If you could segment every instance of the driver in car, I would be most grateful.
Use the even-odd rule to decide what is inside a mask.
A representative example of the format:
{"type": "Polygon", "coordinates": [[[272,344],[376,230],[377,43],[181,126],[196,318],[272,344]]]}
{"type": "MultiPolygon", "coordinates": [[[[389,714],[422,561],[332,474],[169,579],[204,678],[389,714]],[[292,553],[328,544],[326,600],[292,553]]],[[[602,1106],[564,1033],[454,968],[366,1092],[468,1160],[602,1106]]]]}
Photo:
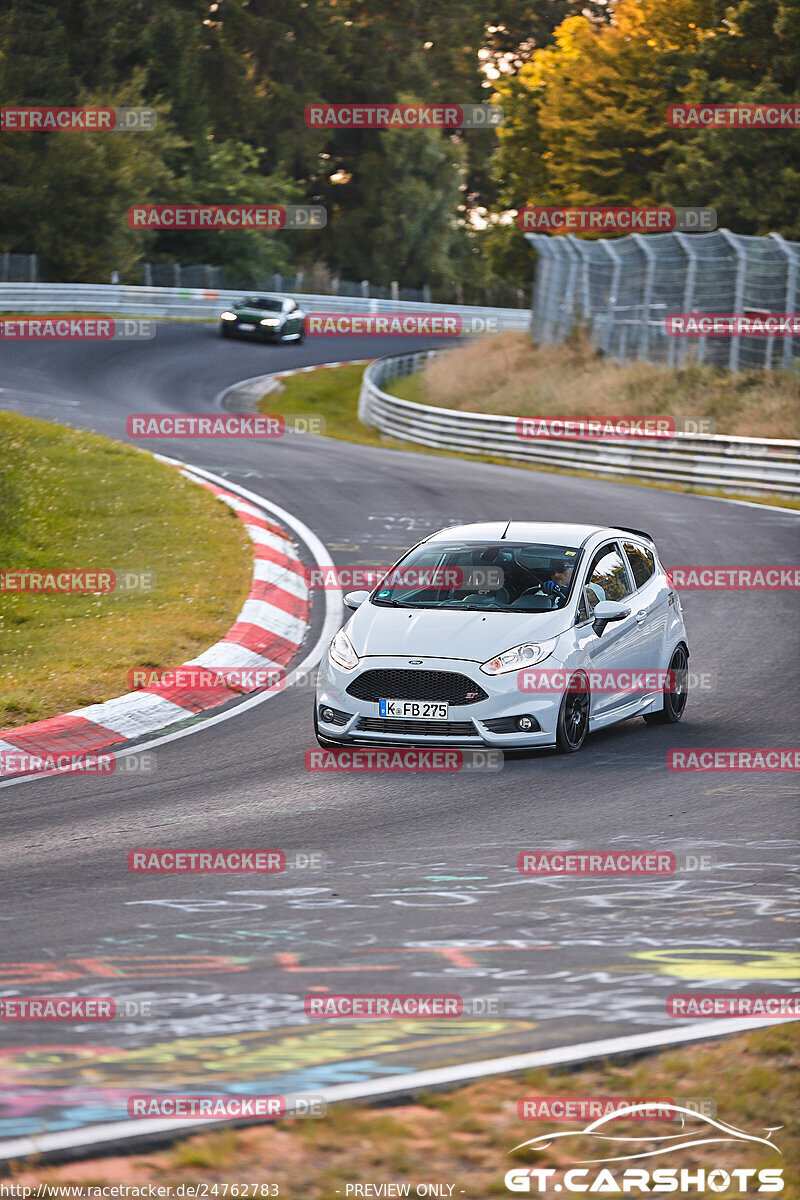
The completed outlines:
{"type": "Polygon", "coordinates": [[[569,588],[569,583],[574,565],[564,560],[555,560],[551,565],[551,578],[542,582],[541,590],[551,596],[557,601],[566,599],[569,588]]]}

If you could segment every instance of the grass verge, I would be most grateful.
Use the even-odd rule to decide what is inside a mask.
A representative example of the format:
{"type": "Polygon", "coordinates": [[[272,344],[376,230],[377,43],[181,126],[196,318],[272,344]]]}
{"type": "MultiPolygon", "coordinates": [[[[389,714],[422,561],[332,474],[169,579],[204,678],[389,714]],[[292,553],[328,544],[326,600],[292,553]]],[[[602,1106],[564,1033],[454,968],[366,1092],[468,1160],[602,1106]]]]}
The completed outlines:
{"type": "MultiPolygon", "coordinates": [[[[327,437],[359,444],[500,464],[526,470],[539,470],[580,477],[597,478],[591,471],[584,471],[539,467],[489,455],[461,454],[385,437],[376,429],[363,425],[358,418],[358,399],[364,367],[360,365],[346,365],[317,371],[302,372],[286,377],[276,390],[271,391],[261,398],[257,406],[261,413],[279,413],[286,418],[297,415],[311,415],[324,418],[327,437]]],[[[779,507],[800,509],[800,500],[785,497],[755,496],[713,489],[645,481],[632,477],[604,477],[612,481],[646,487],[755,502],[779,507]]],[[[399,395],[402,387],[403,398],[420,401],[421,376],[413,375],[397,381],[395,393],[399,395]]],[[[627,415],[618,408],[617,415],[627,415]]]]}
{"type": "MultiPolygon", "coordinates": [[[[490,1078],[447,1092],[418,1096],[413,1103],[376,1106],[354,1104],[331,1106],[325,1119],[288,1120],[270,1125],[200,1134],[161,1152],[41,1168],[22,1163],[14,1172],[14,1183],[52,1185],[121,1183],[170,1185],[248,1181],[277,1184],[283,1200],[335,1200],[347,1196],[347,1184],[410,1184],[410,1196],[423,1181],[454,1186],[451,1195],[482,1198],[508,1195],[503,1176],[512,1167],[554,1168],[550,1190],[564,1168],[613,1153],[593,1137],[557,1141],[534,1156],[528,1151],[509,1152],[518,1144],[544,1133],[581,1129],[585,1122],[556,1123],[518,1118],[517,1100],[533,1096],[612,1097],[712,1100],[719,1119],[761,1138],[768,1127],[781,1127],[771,1136],[781,1153],[743,1142],[697,1146],[673,1152],[663,1158],[610,1164],[620,1180],[626,1167],[712,1169],[784,1167],[786,1200],[797,1200],[800,1163],[800,1069],[800,1024],[791,1023],[627,1061],[609,1060],[573,1070],[545,1070],[490,1078]]],[[[679,1124],[665,1121],[627,1122],[619,1120],[604,1132],[641,1137],[679,1133],[679,1124]]],[[[741,1196],[734,1176],[730,1189],[690,1191],[692,1197],[741,1196]]],[[[710,1127],[693,1120],[686,1130],[710,1127]]],[[[404,1194],[384,1191],[360,1195],[404,1194]]],[[[600,1168],[590,1168],[589,1181],[600,1168]]],[[[749,1195],[758,1190],[751,1180],[749,1195]]]]}
{"type": "Polygon", "coordinates": [[[180,664],[212,644],[233,623],[247,594],[252,573],[252,545],[235,513],[205,490],[142,451],[102,437],[13,413],[0,412],[0,540],[3,568],[143,570],[155,572],[155,587],[149,592],[114,592],[105,595],[0,593],[0,728],[22,725],[128,692],[127,671],[135,666],[162,669],[180,664]]]}
{"type": "Polygon", "coordinates": [[[754,370],[737,372],[691,363],[681,369],[639,362],[620,365],[601,356],[583,336],[557,346],[535,346],[525,332],[510,332],[473,339],[428,363],[422,372],[393,381],[386,390],[402,398],[446,408],[516,416],[619,417],[671,416],[677,420],[709,418],[719,435],[800,439],[800,372],[754,370]]]}

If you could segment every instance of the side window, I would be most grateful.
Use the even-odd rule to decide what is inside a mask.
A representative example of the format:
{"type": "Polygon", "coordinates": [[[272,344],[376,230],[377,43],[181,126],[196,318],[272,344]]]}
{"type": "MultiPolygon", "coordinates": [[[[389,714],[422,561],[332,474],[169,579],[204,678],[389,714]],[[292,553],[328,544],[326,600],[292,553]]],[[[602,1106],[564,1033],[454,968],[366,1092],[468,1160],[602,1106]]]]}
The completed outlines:
{"type": "Polygon", "coordinates": [[[601,548],[595,555],[589,570],[586,587],[586,593],[590,607],[593,613],[596,604],[604,600],[618,601],[623,599],[632,592],[625,563],[616,544],[612,543],[601,548]]]}
{"type": "Polygon", "coordinates": [[[644,547],[633,543],[624,542],[624,549],[634,577],[636,590],[641,587],[653,576],[655,569],[654,555],[644,547]]]}

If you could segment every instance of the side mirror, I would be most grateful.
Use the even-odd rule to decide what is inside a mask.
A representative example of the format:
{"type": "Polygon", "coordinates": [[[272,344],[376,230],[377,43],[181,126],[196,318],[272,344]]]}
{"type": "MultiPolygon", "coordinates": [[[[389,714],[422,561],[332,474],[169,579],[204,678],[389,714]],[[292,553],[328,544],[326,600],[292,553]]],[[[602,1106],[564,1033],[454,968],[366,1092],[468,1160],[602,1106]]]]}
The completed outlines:
{"type": "Polygon", "coordinates": [[[630,610],[622,602],[614,601],[599,601],[595,607],[593,613],[593,629],[597,636],[601,636],[607,624],[618,621],[623,620],[630,615],[630,610]]]}
{"type": "Polygon", "coordinates": [[[344,599],[344,603],[347,608],[355,610],[368,598],[370,593],[364,590],[350,592],[345,594],[344,599]]]}

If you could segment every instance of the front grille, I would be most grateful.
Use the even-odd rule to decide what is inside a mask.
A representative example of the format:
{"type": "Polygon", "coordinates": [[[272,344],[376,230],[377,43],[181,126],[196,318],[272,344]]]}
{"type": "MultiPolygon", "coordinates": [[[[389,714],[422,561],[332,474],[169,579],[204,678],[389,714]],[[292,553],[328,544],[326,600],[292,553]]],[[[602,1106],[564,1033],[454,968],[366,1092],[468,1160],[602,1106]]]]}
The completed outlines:
{"type": "Polygon", "coordinates": [[[361,717],[358,722],[357,729],[363,732],[368,732],[399,736],[425,736],[449,738],[477,737],[475,727],[471,721],[457,722],[426,720],[404,720],[400,719],[361,717]]]}
{"type": "Polygon", "coordinates": [[[531,733],[540,731],[540,726],[536,719],[532,717],[533,725],[532,729],[522,731],[518,729],[517,724],[518,716],[508,716],[500,718],[491,718],[484,721],[483,722],[487,729],[496,734],[523,733],[531,733]]]}
{"type": "Polygon", "coordinates": [[[476,703],[487,699],[487,693],[474,681],[463,674],[432,670],[377,669],[366,671],[355,679],[346,690],[348,694],[362,700],[376,702],[383,698],[393,699],[443,701],[458,706],[476,703]]]}

